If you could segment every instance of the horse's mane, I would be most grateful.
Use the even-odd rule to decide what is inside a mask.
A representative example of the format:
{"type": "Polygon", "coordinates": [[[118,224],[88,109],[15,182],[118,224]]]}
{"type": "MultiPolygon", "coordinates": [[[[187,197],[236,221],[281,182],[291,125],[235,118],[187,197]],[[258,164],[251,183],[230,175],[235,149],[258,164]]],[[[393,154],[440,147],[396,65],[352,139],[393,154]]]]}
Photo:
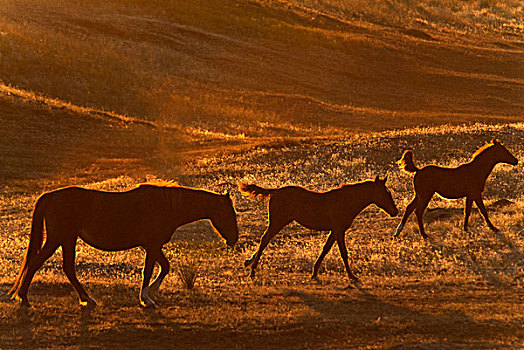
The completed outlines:
{"type": "Polygon", "coordinates": [[[139,184],[138,187],[146,186],[161,187],[180,187],[178,183],[176,181],[172,180],[152,180],[150,181],[149,181],[142,183],[139,184]]]}
{"type": "Polygon", "coordinates": [[[471,160],[474,160],[488,149],[495,144],[491,143],[493,142],[489,142],[487,143],[476,151],[474,151],[476,152],[472,155],[471,160]]]}
{"type": "Polygon", "coordinates": [[[360,182],[348,183],[344,183],[339,186],[338,189],[343,189],[349,187],[353,187],[358,185],[362,185],[367,183],[371,183],[374,181],[369,179],[360,182]]]}
{"type": "Polygon", "coordinates": [[[197,192],[206,193],[214,195],[220,195],[219,193],[212,191],[204,189],[198,188],[193,188],[180,185],[174,180],[166,181],[168,180],[154,180],[142,183],[141,183],[136,187],[137,189],[142,188],[152,188],[158,190],[159,193],[163,193],[165,194],[174,192],[168,190],[174,189],[178,189],[185,190],[193,192],[197,192]]]}

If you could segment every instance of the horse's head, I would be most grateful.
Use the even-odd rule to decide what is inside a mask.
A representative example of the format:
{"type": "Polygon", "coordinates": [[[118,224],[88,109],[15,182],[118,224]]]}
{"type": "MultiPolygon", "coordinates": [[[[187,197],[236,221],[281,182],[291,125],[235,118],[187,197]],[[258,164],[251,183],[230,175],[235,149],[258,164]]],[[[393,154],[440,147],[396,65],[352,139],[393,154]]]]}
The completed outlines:
{"type": "Polygon", "coordinates": [[[399,211],[394,202],[392,195],[390,191],[386,186],[387,176],[383,179],[380,179],[378,175],[377,175],[374,180],[373,202],[379,207],[385,211],[392,217],[398,216],[399,211]]]}
{"type": "Polygon", "coordinates": [[[507,148],[497,139],[493,139],[492,142],[493,146],[492,146],[494,157],[496,157],[497,162],[506,163],[511,165],[515,165],[519,164],[517,158],[513,156],[507,148]]]}
{"type": "Polygon", "coordinates": [[[233,203],[229,193],[223,195],[219,195],[218,202],[219,202],[211,218],[212,225],[225,240],[228,246],[232,247],[236,244],[239,235],[237,223],[237,218],[233,203]]]}

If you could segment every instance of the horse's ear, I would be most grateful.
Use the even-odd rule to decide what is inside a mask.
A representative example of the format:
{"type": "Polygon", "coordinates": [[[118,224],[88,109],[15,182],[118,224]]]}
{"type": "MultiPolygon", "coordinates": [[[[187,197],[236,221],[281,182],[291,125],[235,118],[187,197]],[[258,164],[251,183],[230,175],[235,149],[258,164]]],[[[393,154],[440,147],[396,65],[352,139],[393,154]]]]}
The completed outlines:
{"type": "Polygon", "coordinates": [[[380,179],[379,175],[376,175],[374,179],[374,182],[376,182],[380,181],[380,179]]]}
{"type": "Polygon", "coordinates": [[[383,180],[384,183],[386,183],[388,178],[389,174],[386,174],[385,178],[383,180]]]}
{"type": "Polygon", "coordinates": [[[500,145],[500,141],[498,139],[494,138],[492,141],[493,144],[496,145],[500,145]]]}

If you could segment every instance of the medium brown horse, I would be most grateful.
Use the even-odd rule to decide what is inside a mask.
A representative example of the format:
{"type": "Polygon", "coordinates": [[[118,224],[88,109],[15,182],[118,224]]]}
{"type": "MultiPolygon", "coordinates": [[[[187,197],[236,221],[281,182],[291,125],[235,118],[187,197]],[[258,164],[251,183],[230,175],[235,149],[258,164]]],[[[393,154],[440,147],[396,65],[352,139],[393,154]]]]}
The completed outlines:
{"type": "Polygon", "coordinates": [[[416,167],[413,161],[413,153],[409,150],[405,151],[400,161],[400,165],[403,170],[415,174],[413,181],[415,192],[415,197],[407,207],[401,222],[394,235],[396,237],[400,234],[410,214],[415,210],[421,235],[425,238],[429,238],[423,228],[423,214],[430,200],[435,192],[445,198],[454,199],[466,197],[466,201],[464,213],[464,231],[468,230],[468,222],[473,202],[475,202],[490,228],[494,231],[499,231],[488,218],[488,214],[483,202],[482,195],[488,177],[496,164],[501,163],[516,165],[518,161],[497,139],[493,139],[491,143],[486,144],[474,153],[471,160],[455,168],[450,168],[433,165],[428,165],[422,168],[416,167]]]}
{"type": "Polygon", "coordinates": [[[322,193],[311,191],[295,186],[272,189],[268,189],[250,184],[238,184],[241,192],[253,196],[271,197],[268,204],[269,224],[263,235],[257,252],[250,258],[245,261],[245,267],[251,265],[251,277],[255,277],[255,270],[264,249],[272,238],[284,227],[294,221],[309,229],[331,232],[319,257],[314,266],[312,279],[316,279],[322,261],[336,240],[348,275],[351,280],[359,282],[350,270],[345,242],[345,232],[351,225],[355,217],[370,204],[375,204],[384,210],[391,216],[396,216],[398,212],[389,189],[385,185],[387,178],[381,180],[378,176],[373,180],[369,180],[359,183],[344,185],[339,188],[322,193]]]}
{"type": "Polygon", "coordinates": [[[31,282],[36,272],[58,247],[62,245],[63,257],[63,269],[70,282],[79,295],[81,305],[96,305],[95,301],[88,295],[76,277],[75,268],[75,246],[78,237],[95,248],[107,251],[115,251],[128,249],[139,246],[145,249],[146,253],[140,297],[141,304],[146,307],[157,307],[149,295],[149,291],[158,289],[170,268],[169,263],[162,251],[162,247],[168,242],[176,229],[181,226],[202,219],[208,219],[230,247],[238,241],[238,231],[236,215],[230,195],[222,195],[207,191],[176,186],[161,186],[144,184],[127,192],[105,192],[74,187],[67,187],[43,194],[36,202],[33,214],[29,246],[18,277],[9,293],[12,299],[20,300],[23,305],[28,305],[27,293],[31,282]],[[153,283],[149,283],[156,262],[160,264],[161,269],[153,283]],[[44,221],[47,235],[45,243],[42,248],[44,221]]]}

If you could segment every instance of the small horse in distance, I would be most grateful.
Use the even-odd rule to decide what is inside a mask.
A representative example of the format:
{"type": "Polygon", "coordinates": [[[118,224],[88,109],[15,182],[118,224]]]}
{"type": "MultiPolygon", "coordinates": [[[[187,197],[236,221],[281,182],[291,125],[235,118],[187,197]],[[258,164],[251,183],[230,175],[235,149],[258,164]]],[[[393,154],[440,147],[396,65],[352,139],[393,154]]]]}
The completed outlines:
{"type": "Polygon", "coordinates": [[[428,238],[423,225],[423,214],[430,200],[435,192],[446,199],[455,199],[466,197],[463,230],[468,231],[468,222],[473,202],[475,202],[490,229],[496,232],[499,231],[488,218],[488,214],[482,196],[486,182],[495,165],[499,163],[504,163],[517,166],[518,161],[499,140],[493,139],[474,153],[470,161],[462,164],[455,168],[442,167],[437,165],[429,165],[419,168],[414,164],[412,151],[408,150],[404,152],[400,161],[400,166],[404,171],[415,174],[413,178],[415,197],[407,207],[403,217],[393,236],[398,237],[402,230],[409,216],[415,211],[420,233],[424,239],[428,238]]]}
{"type": "Polygon", "coordinates": [[[151,184],[141,184],[137,188],[124,192],[107,192],[76,187],[67,187],[43,194],[35,201],[29,245],[17,279],[8,294],[13,299],[19,300],[23,306],[30,306],[26,295],[35,273],[60,245],[63,253],[63,269],[70,282],[78,294],[81,306],[95,306],[96,302],[88,295],[76,277],[75,266],[75,245],[78,237],[95,248],[106,251],[116,251],[142,247],[146,251],[142,285],[140,292],[140,302],[143,307],[157,308],[156,303],[149,297],[149,292],[157,290],[170,269],[170,265],[161,249],[169,240],[178,227],[199,220],[208,219],[230,247],[234,246],[238,239],[237,217],[231,197],[227,194],[223,195],[208,191],[172,185],[162,186],[151,184]],[[160,266],[160,272],[154,281],[149,285],[154,266],[158,262],[160,266]],[[46,240],[42,248],[44,221],[46,230],[46,240]]]}
{"type": "Polygon", "coordinates": [[[338,188],[323,193],[310,191],[298,186],[291,186],[280,188],[267,189],[251,184],[240,183],[239,188],[242,193],[254,197],[258,196],[269,197],[268,210],[269,223],[261,239],[258,249],[254,255],[245,261],[245,267],[251,265],[251,278],[255,278],[255,270],[264,249],[272,238],[285,226],[294,221],[309,229],[324,231],[331,231],[321,253],[314,265],[312,279],[316,280],[320,266],[325,256],[330,250],[336,240],[349,279],[358,283],[358,278],[351,272],[348,260],[348,255],[345,240],[345,232],[351,225],[355,217],[364,209],[371,204],[375,204],[393,217],[397,215],[398,211],[391,194],[386,185],[387,177],[381,180],[378,176],[373,180],[368,180],[353,184],[345,184],[338,188]]]}

